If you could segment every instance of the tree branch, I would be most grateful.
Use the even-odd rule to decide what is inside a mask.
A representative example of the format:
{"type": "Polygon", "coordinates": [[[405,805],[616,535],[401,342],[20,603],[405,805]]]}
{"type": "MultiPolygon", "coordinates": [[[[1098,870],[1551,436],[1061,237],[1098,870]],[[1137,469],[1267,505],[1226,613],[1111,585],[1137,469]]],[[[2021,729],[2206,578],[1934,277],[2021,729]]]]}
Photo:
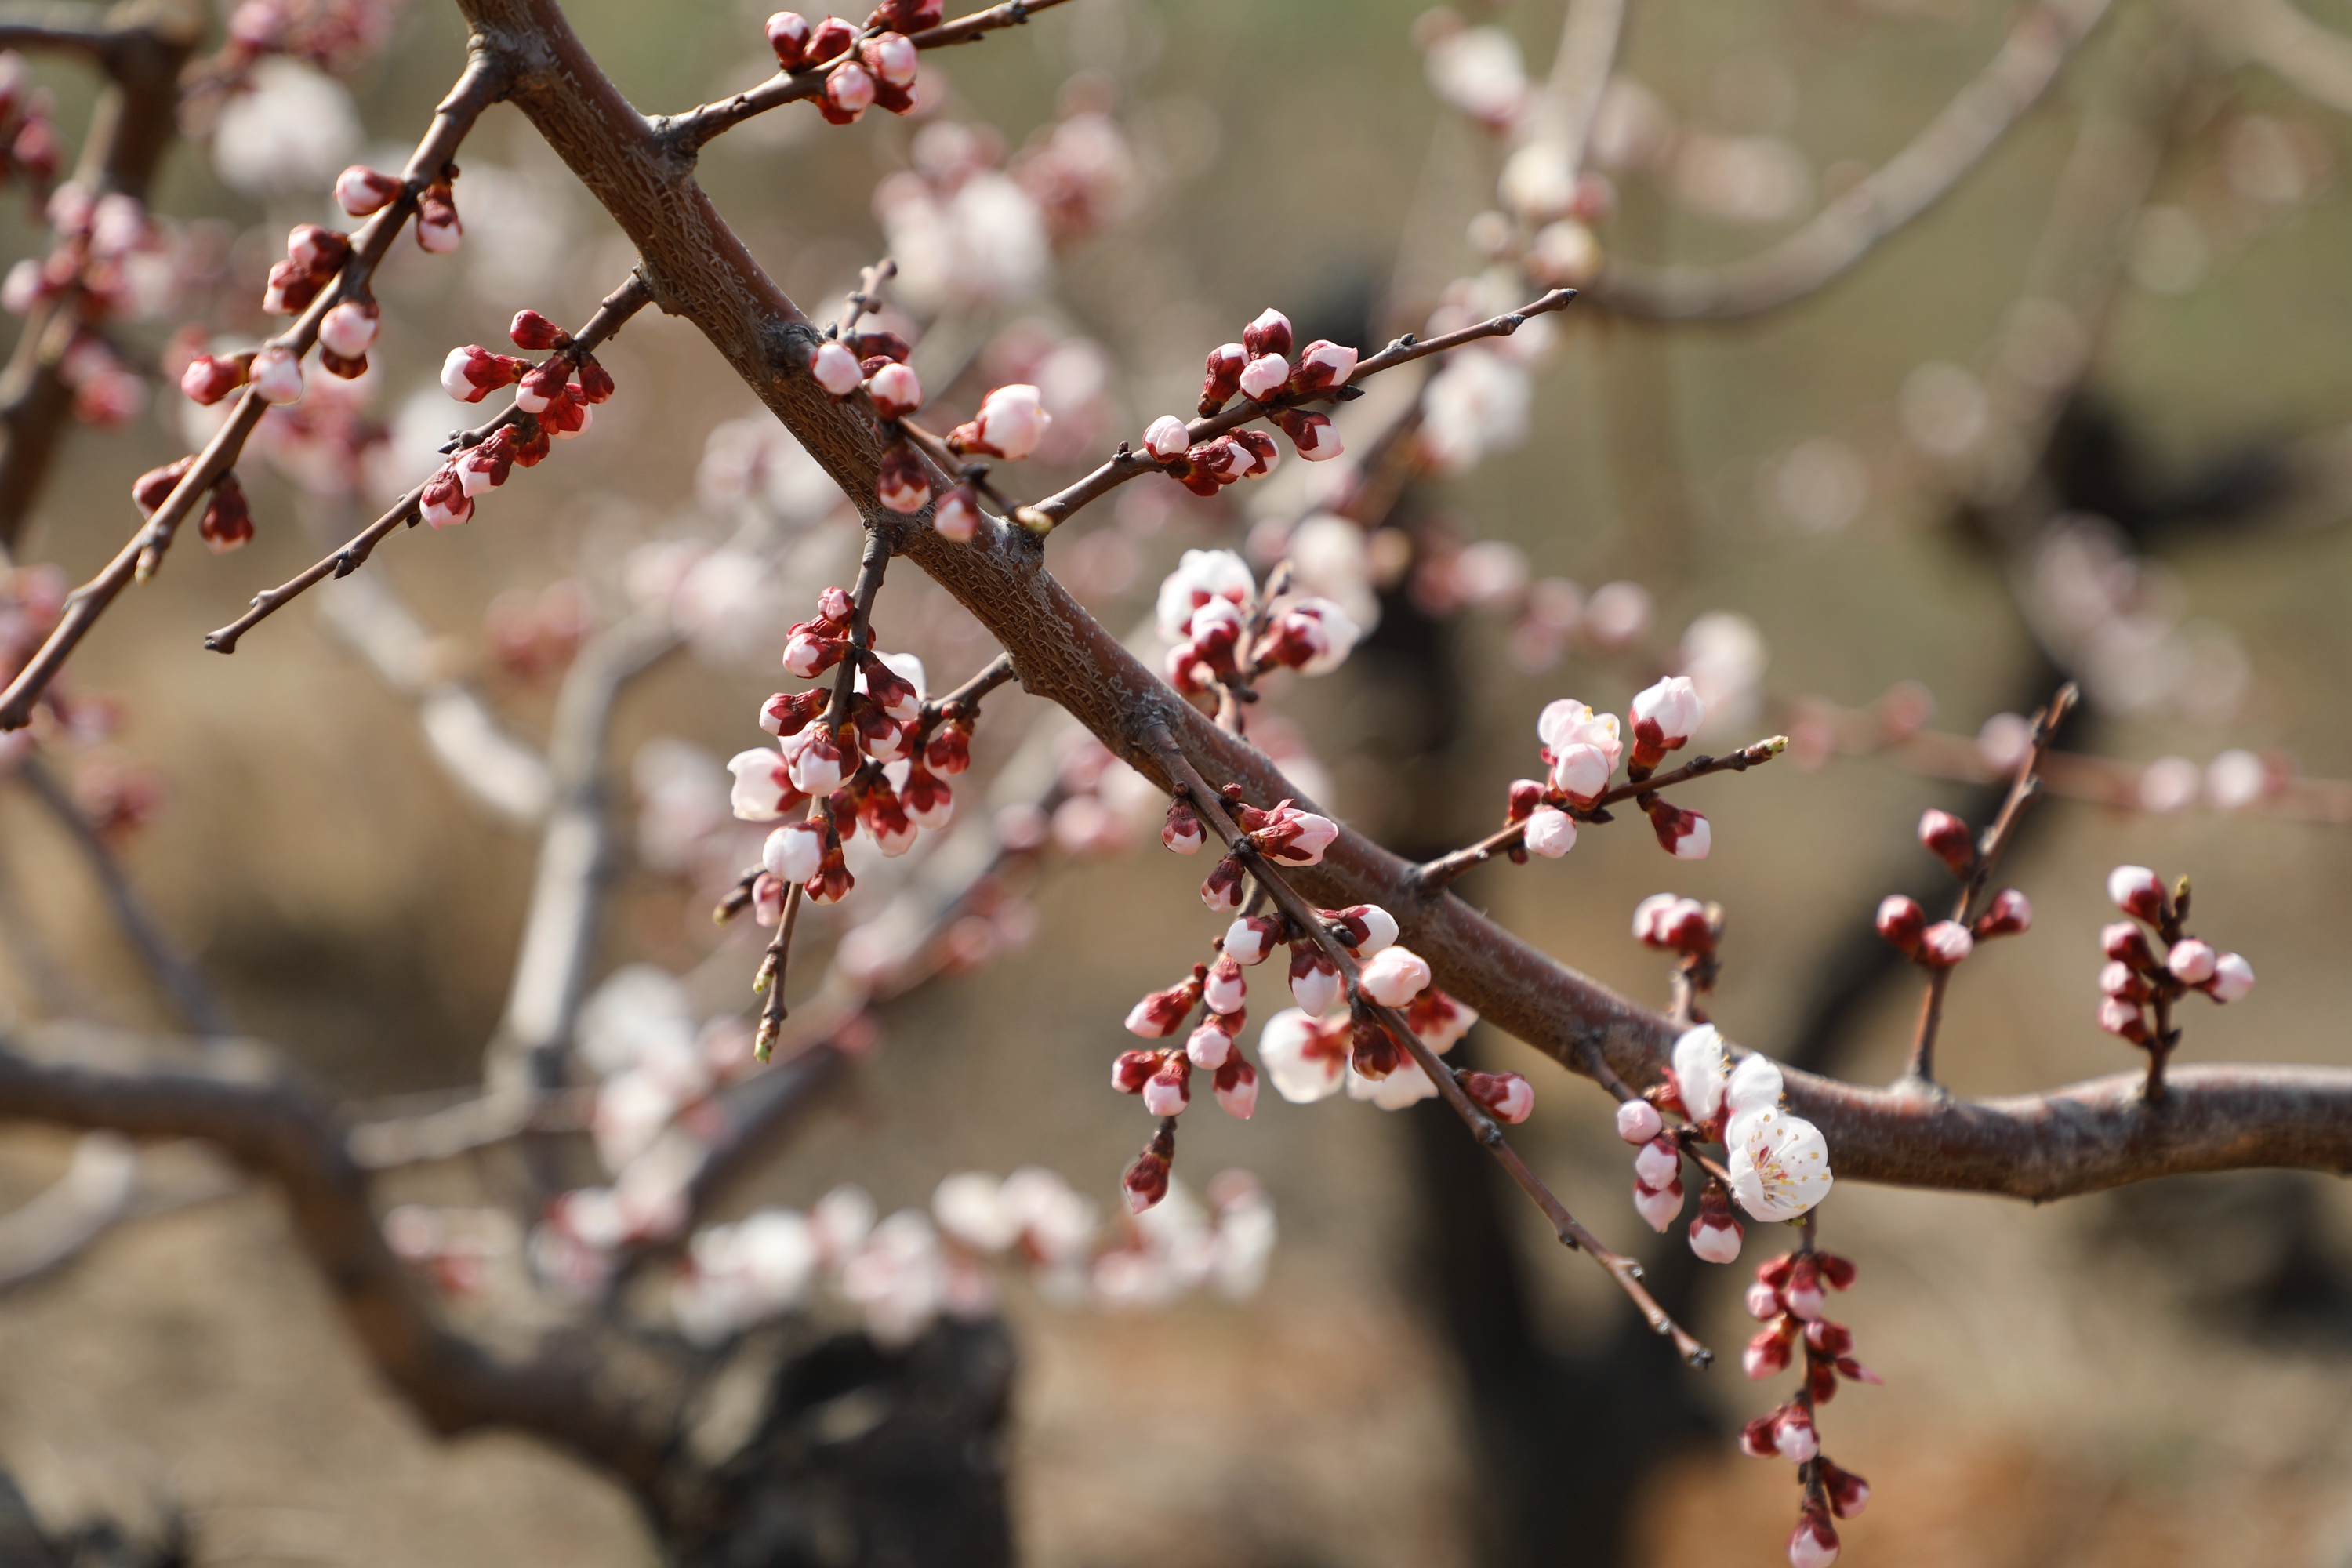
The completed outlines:
{"type": "MultiPolygon", "coordinates": [[[[2184,1069],[2160,1117],[2138,1104],[2137,1075],[2018,1101],[1927,1101],[1790,1072],[1791,1103],[1827,1131],[1845,1177],[2049,1198],[2181,1171],[2280,1165],[2352,1170],[2352,1068],[2184,1069]]],[[[807,371],[818,331],[764,272],[582,47],[552,0],[459,0],[484,48],[514,62],[513,100],[637,246],[660,303],[688,318],[871,520],[887,519],[874,495],[881,448],[871,422],[832,403],[807,371]]],[[[1206,777],[1239,782],[1255,799],[1305,798],[1261,753],[1218,731],[1105,630],[1042,566],[1040,542],[1023,529],[991,529],[962,544],[941,538],[916,518],[904,525],[902,553],[950,590],[1016,658],[1027,690],[1062,706],[1111,750],[1165,789],[1172,782],[1145,738],[1162,724],[1206,777]]],[[[1441,984],[1496,1025],[1577,1070],[1588,1041],[1612,1072],[1637,1088],[1660,1080],[1675,1032],[1667,1020],[1550,960],[1448,893],[1415,891],[1407,862],[1345,828],[1319,865],[1296,873],[1300,891],[1325,908],[1377,901],[1397,915],[1408,943],[1432,963],[1441,984]]]]}
{"type": "Polygon", "coordinates": [[[1619,314],[1657,320],[1727,321],[1763,313],[1813,294],[1860,262],[1875,246],[1927,211],[1989,155],[2051,86],[2074,51],[2105,15],[2109,0],[2044,0],[2021,16],[1992,62],[1904,148],[1875,172],[1831,203],[1797,232],[1757,255],[1719,266],[1656,266],[1611,258],[1590,291],[1595,300],[1619,314]]]}

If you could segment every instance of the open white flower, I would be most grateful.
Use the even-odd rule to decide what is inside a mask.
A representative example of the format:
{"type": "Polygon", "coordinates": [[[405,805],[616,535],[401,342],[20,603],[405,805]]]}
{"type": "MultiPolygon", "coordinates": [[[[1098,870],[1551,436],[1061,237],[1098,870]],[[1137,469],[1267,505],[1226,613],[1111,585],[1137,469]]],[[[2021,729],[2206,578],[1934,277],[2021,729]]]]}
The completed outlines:
{"type": "MultiPolygon", "coordinates": [[[[1824,1136],[1813,1124],[1790,1111],[1772,1105],[1735,1116],[1727,1129],[1732,1195],[1743,1209],[1759,1221],[1776,1222],[1796,1218],[1816,1205],[1828,1193],[1833,1181],[1824,1136]]],[[[1777,1085],[1777,1069],[1770,1075],[1777,1085]]]]}
{"type": "Polygon", "coordinates": [[[1723,1105],[1729,1071],[1722,1037],[1713,1025],[1700,1025],[1684,1033],[1674,1045],[1671,1058],[1676,1089],[1691,1122],[1697,1124],[1710,1121],[1723,1105]]]}

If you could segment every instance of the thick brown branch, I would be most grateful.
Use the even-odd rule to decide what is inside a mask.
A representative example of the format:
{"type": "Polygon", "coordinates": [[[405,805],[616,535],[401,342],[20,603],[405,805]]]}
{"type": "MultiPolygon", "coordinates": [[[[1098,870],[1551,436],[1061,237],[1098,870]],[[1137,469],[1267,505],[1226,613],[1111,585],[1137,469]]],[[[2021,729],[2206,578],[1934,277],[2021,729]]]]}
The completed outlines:
{"type": "MultiPolygon", "coordinates": [[[[2182,1171],[2280,1165],[2352,1170],[2352,1068],[2200,1069],[2178,1074],[2160,1119],[2137,1103],[2138,1078],[1988,1105],[1915,1099],[1790,1072],[1791,1101],[1827,1132],[1844,1177],[2048,1199],[2182,1171]]],[[[806,370],[816,330],[765,274],[578,43],[552,0],[459,0],[487,48],[513,59],[519,73],[512,98],[638,247],[660,302],[693,321],[753,391],[871,517],[881,447],[869,421],[832,403],[806,370]]],[[[1043,567],[1037,541],[1020,529],[992,530],[964,544],[942,539],[913,519],[901,551],[952,593],[1017,659],[1026,689],[1064,708],[1115,752],[1164,787],[1171,781],[1144,737],[1163,724],[1207,778],[1239,781],[1254,799],[1303,798],[1263,754],[1216,730],[1087,613],[1043,567]]],[[[1573,1068],[1588,1042],[1612,1072],[1637,1088],[1659,1081],[1675,1032],[1667,1020],[1552,961],[1447,893],[1415,891],[1407,862],[1346,829],[1318,865],[1294,873],[1300,891],[1325,908],[1375,901],[1389,909],[1444,986],[1496,1025],[1573,1068]]]]}
{"type": "Polygon", "coordinates": [[[2109,0],[2047,0],[2021,16],[1996,58],[1902,150],[1790,237],[1755,256],[1720,266],[1653,266],[1612,258],[1590,290],[1595,300],[1619,314],[1661,320],[1727,321],[1764,313],[1813,294],[1857,264],[1878,244],[1925,213],[1987,157],[2050,87],[2071,55],[2105,13],[2109,0]]]}
{"type": "Polygon", "coordinates": [[[47,1059],[0,1037],[0,1117],[87,1129],[110,1129],[138,1139],[201,1138],[216,1145],[236,1163],[282,1189],[295,1234],[338,1299],[347,1321],[380,1370],[440,1432],[453,1433],[491,1424],[513,1425],[566,1445],[640,1482],[658,1473],[671,1426],[656,1402],[639,1403],[624,1393],[631,1368],[541,1360],[520,1364],[500,1362],[437,1322],[376,1226],[363,1173],[352,1160],[328,1108],[260,1053],[243,1053],[245,1061],[153,1062],[78,1041],[72,1059],[47,1059]]]}

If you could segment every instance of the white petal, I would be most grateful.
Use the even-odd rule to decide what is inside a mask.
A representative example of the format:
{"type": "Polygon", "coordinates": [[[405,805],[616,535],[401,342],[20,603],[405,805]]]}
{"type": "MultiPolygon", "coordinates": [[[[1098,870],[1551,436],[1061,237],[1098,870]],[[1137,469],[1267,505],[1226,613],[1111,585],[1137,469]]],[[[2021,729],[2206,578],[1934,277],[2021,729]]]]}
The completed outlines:
{"type": "Polygon", "coordinates": [[[1672,1051],[1673,1068],[1678,1093],[1692,1122],[1709,1121],[1722,1106],[1727,1073],[1721,1035],[1713,1025],[1699,1025],[1679,1037],[1672,1051]]]}
{"type": "Polygon", "coordinates": [[[1752,1054],[1739,1063],[1729,1078],[1726,1102],[1733,1118],[1737,1119],[1750,1111],[1774,1109],[1779,1105],[1783,1090],[1782,1074],[1776,1065],[1763,1056],[1752,1054]]]}

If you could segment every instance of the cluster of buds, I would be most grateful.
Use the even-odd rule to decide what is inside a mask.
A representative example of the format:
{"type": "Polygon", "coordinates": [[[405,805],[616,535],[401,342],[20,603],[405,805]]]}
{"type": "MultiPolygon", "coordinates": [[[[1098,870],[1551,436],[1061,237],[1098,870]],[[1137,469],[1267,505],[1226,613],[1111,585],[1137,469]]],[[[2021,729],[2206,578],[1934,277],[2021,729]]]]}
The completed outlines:
{"type": "MultiPolygon", "coordinates": [[[[1300,1007],[1275,1014],[1260,1035],[1260,1057],[1277,1091],[1291,1103],[1312,1103],[1335,1094],[1344,1086],[1350,1097],[1392,1111],[1438,1094],[1438,1088],[1381,1020],[1349,1008],[1318,1017],[1300,1007]]],[[[1477,1019],[1475,1012],[1433,985],[1424,984],[1401,1009],[1412,1034],[1434,1056],[1445,1056],[1477,1019]]],[[[1499,1121],[1515,1123],[1524,1121],[1533,1109],[1533,1089],[1521,1076],[1456,1070],[1455,1083],[1499,1121]]],[[[1363,966],[1369,974],[1379,959],[1363,966]]],[[[1412,966],[1395,960],[1401,972],[1412,966]]]]}
{"type": "Polygon", "coordinates": [[[1717,1142],[1726,1149],[1725,1179],[1709,1176],[1687,1235],[1693,1252],[1706,1261],[1727,1264],[1737,1258],[1745,1234],[1732,1206],[1766,1224],[1792,1220],[1814,1208],[1833,1184],[1825,1139],[1816,1127],[1783,1106],[1783,1075],[1769,1058],[1752,1053],[1732,1068],[1725,1043],[1713,1025],[1700,1024],[1684,1032],[1672,1050],[1672,1073],[1644,1094],[1620,1103],[1615,1124],[1620,1136],[1635,1146],[1633,1205],[1645,1221],[1663,1233],[1680,1215],[1685,1196],[1680,1174],[1686,1143],[1717,1142]],[[1669,1130],[1664,1115],[1679,1114],[1685,1125],[1669,1130]]]}
{"type": "Polygon", "coordinates": [[[2100,1027],[2143,1047],[2168,1052],[2178,1041],[2179,1030],[2170,1025],[2170,1005],[2190,991],[2200,991],[2219,1005],[2241,999],[2252,990],[2255,976],[2249,962],[2237,952],[2221,952],[2184,931],[2190,891],[2185,877],[2169,893],[2151,868],[2123,865],[2109,874],[2108,895],[2129,919],[2109,924],[2101,932],[2102,948],[2108,961],[2098,976],[2102,998],[2097,1016],[2100,1027]],[[2141,922],[2157,935],[2154,943],[2141,922]]]}
{"type": "Polygon", "coordinates": [[[835,690],[821,687],[771,696],[761,707],[760,725],[779,740],[779,747],[750,749],[731,760],[733,815],[746,821],[773,821],[807,807],[809,815],[772,833],[763,849],[763,871],[752,888],[755,917],[763,926],[776,924],[789,889],[797,884],[817,903],[837,902],[855,886],[842,852],[844,842],[862,829],[886,857],[906,854],[921,830],[944,828],[952,818],[955,802],[948,778],[969,768],[972,715],[959,702],[928,710],[923,699],[921,665],[909,656],[883,656],[855,637],[855,605],[848,592],[835,585],[820,595],[815,619],[793,626],[782,659],[789,673],[813,680],[848,660],[853,667],[845,710],[835,710],[835,690]]]}
{"type": "Polygon", "coordinates": [[[1129,1012],[1124,1023],[1129,1032],[1144,1039],[1168,1039],[1184,1031],[1197,1005],[1201,1016],[1181,1046],[1125,1051],[1114,1062],[1112,1082],[1119,1092],[1139,1096],[1150,1114],[1165,1119],[1179,1115],[1189,1106],[1191,1076],[1195,1068],[1210,1074],[1216,1101],[1227,1112],[1244,1121],[1254,1114],[1257,1092],[1257,1071],[1244,1058],[1237,1040],[1245,1022],[1246,988],[1233,955],[1222,952],[1213,964],[1195,964],[1189,978],[1168,989],[1146,994],[1129,1012]]]}
{"type": "Polygon", "coordinates": [[[907,34],[937,25],[943,11],[939,0],[894,0],[877,10],[866,34],[845,18],[829,16],[814,24],[799,14],[781,11],[768,17],[764,31],[782,72],[825,71],[824,85],[815,100],[825,121],[835,125],[854,124],[868,108],[877,106],[901,116],[914,110],[919,53],[907,34]]]}
{"type": "MultiPolygon", "coordinates": [[[[1224,344],[1209,353],[1198,413],[1202,419],[1213,417],[1238,394],[1248,398],[1285,433],[1303,460],[1322,461],[1342,455],[1343,446],[1328,416],[1295,406],[1298,402],[1353,395],[1345,389],[1358,364],[1359,351],[1318,339],[1299,353],[1297,367],[1292,366],[1293,329],[1286,316],[1269,308],[1245,329],[1241,342],[1224,344]]],[[[1187,423],[1172,414],[1155,418],[1144,434],[1144,451],[1160,468],[1198,495],[1212,496],[1227,484],[1272,473],[1280,453],[1273,438],[1257,430],[1235,429],[1196,443],[1187,423]]]]}
{"type": "MultiPolygon", "coordinates": [[[[1965,906],[1958,918],[1930,923],[1919,902],[1905,895],[1891,895],[1882,901],[1874,917],[1879,934],[1921,966],[1931,971],[1950,970],[1969,957],[1979,941],[2023,932],[2031,927],[2033,910],[2026,896],[2014,888],[2001,888],[1972,921],[1966,921],[1965,906]]],[[[1979,850],[1967,824],[1950,814],[1932,807],[1921,816],[1918,832],[1921,844],[1942,861],[1966,888],[1977,871],[1979,850]]]]}
{"type": "Polygon", "coordinates": [[[549,353],[542,363],[495,353],[475,343],[451,350],[439,377],[445,391],[458,401],[477,404],[499,386],[516,385],[514,413],[476,444],[460,448],[421,489],[418,505],[423,521],[436,529],[466,522],[473,516],[475,496],[503,484],[515,466],[534,467],[549,454],[551,440],[571,438],[584,433],[593,420],[593,406],[609,400],[615,387],[608,372],[547,316],[526,309],[515,316],[509,333],[519,348],[549,353]]]}
{"type": "MultiPolygon", "coordinates": [[[[229,552],[249,542],[255,531],[247,499],[233,469],[215,480],[199,523],[199,535],[215,553],[229,552]]],[[[142,518],[152,518],[194,467],[197,459],[190,455],[143,474],[132,485],[132,499],[142,518]]]]}
{"type": "Polygon", "coordinates": [[[1780,1256],[1760,1266],[1745,1301],[1749,1313],[1766,1326],[1747,1345],[1742,1364],[1749,1379],[1763,1379],[1787,1369],[1800,1345],[1805,1359],[1805,1382],[1792,1399],[1746,1424],[1740,1437],[1742,1451],[1759,1458],[1780,1458],[1797,1465],[1807,1499],[1787,1545],[1791,1568],[1824,1568],[1838,1556],[1840,1542],[1830,1518],[1846,1519],[1861,1513],[1871,1492],[1865,1479],[1837,1467],[1821,1449],[1815,1410],[1834,1397],[1841,1379],[1876,1384],[1883,1380],[1853,1358],[1852,1331],[1824,1316],[1827,1289],[1850,1289],[1857,1272],[1851,1261],[1831,1254],[1808,1250],[1780,1256]]]}
{"type": "MultiPolygon", "coordinates": [[[[416,195],[415,239],[420,247],[430,254],[446,254],[457,250],[462,241],[462,225],[453,199],[454,164],[439,178],[427,182],[416,195]]],[[[334,183],[334,195],[339,205],[350,217],[367,217],[392,205],[410,189],[406,180],[356,163],[345,169],[334,183]]]]}
{"type": "Polygon", "coordinates": [[[0,50],[0,178],[17,176],[38,196],[55,178],[61,163],[62,143],[54,121],[54,101],[47,89],[34,87],[28,63],[17,50],[0,50]]]}
{"type": "Polygon", "coordinates": [[[68,182],[48,195],[43,214],[57,236],[49,254],[38,259],[25,258],[13,265],[0,287],[0,308],[21,315],[47,301],[66,301],[84,322],[95,323],[110,317],[151,313],[154,308],[156,267],[169,272],[164,237],[139,199],[121,191],[97,196],[79,182],[68,182]]]}
{"type": "Polygon", "coordinates": [[[394,0],[242,0],[230,10],[221,64],[236,73],[265,55],[281,55],[306,59],[330,74],[347,77],[385,47],[398,16],[394,0]]]}
{"type": "MultiPolygon", "coordinates": [[[[1705,720],[1705,705],[1689,677],[1665,677],[1636,695],[1629,710],[1633,738],[1633,757],[1626,759],[1619,719],[1570,698],[1556,700],[1542,710],[1537,727],[1541,758],[1549,766],[1545,780],[1515,780],[1508,792],[1505,826],[1522,826],[1520,849],[1550,858],[1564,855],[1575,845],[1579,822],[1603,823],[1612,819],[1601,805],[1622,760],[1627,760],[1628,784],[1643,784],[1667,753],[1683,747],[1705,720]]],[[[1648,817],[1660,847],[1679,858],[1704,859],[1711,849],[1711,828],[1706,817],[1671,804],[1653,791],[1639,791],[1633,797],[1648,817]]]]}
{"type": "MultiPolygon", "coordinates": [[[[905,340],[885,330],[858,331],[820,343],[810,359],[813,378],[837,403],[864,389],[879,416],[898,436],[883,455],[877,477],[877,496],[885,508],[904,516],[919,512],[932,500],[931,472],[912,446],[896,428],[896,422],[919,410],[925,399],[919,378],[908,363],[911,349],[905,340]]],[[[960,510],[952,522],[942,520],[941,531],[959,539],[969,539],[978,523],[976,500],[968,487],[961,487],[960,510]]]]}
{"type": "MultiPolygon", "coordinates": [[[[1240,804],[1238,784],[1225,787],[1229,804],[1248,845],[1267,860],[1279,866],[1310,866],[1319,863],[1325,850],[1338,836],[1338,825],[1328,817],[1300,810],[1287,798],[1267,811],[1240,804]]],[[[1214,913],[1238,913],[1244,905],[1246,868],[1237,854],[1229,852],[1214,865],[1201,888],[1202,901],[1214,913]]],[[[1171,808],[1169,821],[1163,827],[1162,843],[1180,854],[1190,854],[1199,847],[1197,816],[1181,802],[1171,808]]]]}
{"type": "Polygon", "coordinates": [[[1232,552],[1187,551],[1179,568],[1162,582],[1156,616],[1161,634],[1173,643],[1164,665],[1169,682],[1187,697],[1202,697],[1222,685],[1245,700],[1254,697],[1252,683],[1267,669],[1290,668],[1310,677],[1327,673],[1344,662],[1362,633],[1350,616],[1334,601],[1318,596],[1286,593],[1276,584],[1263,603],[1250,568],[1232,552]]]}

